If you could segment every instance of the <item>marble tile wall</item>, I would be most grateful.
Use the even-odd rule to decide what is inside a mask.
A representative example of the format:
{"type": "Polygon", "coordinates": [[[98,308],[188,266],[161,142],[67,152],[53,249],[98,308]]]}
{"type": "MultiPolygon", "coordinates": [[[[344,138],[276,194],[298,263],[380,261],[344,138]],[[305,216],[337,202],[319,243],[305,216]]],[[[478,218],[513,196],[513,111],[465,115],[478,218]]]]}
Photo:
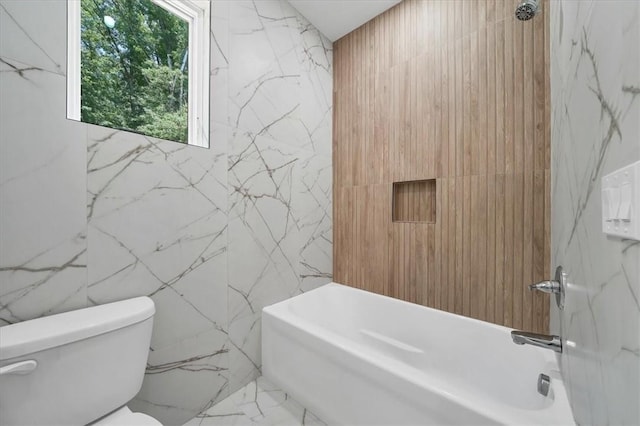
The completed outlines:
{"type": "MultiPolygon", "coordinates": [[[[156,312],[146,379],[140,393],[130,405],[132,409],[147,412],[165,420],[165,424],[177,424],[196,414],[213,399],[223,396],[226,392],[229,366],[228,351],[227,302],[226,276],[227,270],[227,212],[226,157],[224,145],[212,144],[210,149],[197,148],[90,125],[87,136],[88,303],[99,304],[144,294],[150,296],[155,302],[156,312]]],[[[227,129],[214,123],[212,136],[224,140],[227,129]]]]}
{"type": "Polygon", "coordinates": [[[561,312],[553,308],[551,330],[560,333],[566,342],[561,364],[576,421],[580,424],[640,424],[640,268],[640,242],[604,236],[601,230],[601,177],[640,158],[640,9],[640,3],[628,1],[550,1],[551,15],[552,173],[552,266],[562,265],[567,269],[570,283],[566,297],[566,308],[561,312]]]}
{"type": "Polygon", "coordinates": [[[228,188],[229,192],[229,288],[230,388],[237,388],[253,379],[260,373],[260,313],[263,306],[279,301],[330,281],[332,266],[331,231],[331,106],[332,100],[331,45],[286,2],[256,1],[252,2],[233,2],[228,11],[228,121],[233,131],[229,143],[228,188]]]}
{"type": "Polygon", "coordinates": [[[1,1],[0,6],[0,285],[0,326],[39,316],[86,306],[87,281],[86,158],[87,125],[66,121],[66,33],[57,26],[66,21],[65,2],[43,1],[37,7],[35,2],[1,1]]]}
{"type": "Polygon", "coordinates": [[[44,315],[141,295],[152,296],[157,308],[147,373],[142,390],[129,407],[152,414],[166,424],[181,424],[256,378],[260,370],[260,308],[331,281],[331,147],[332,45],[284,0],[212,1],[211,58],[211,149],[192,147],[65,119],[66,2],[61,0],[16,1],[0,0],[0,227],[0,324],[8,324],[44,315]]]}

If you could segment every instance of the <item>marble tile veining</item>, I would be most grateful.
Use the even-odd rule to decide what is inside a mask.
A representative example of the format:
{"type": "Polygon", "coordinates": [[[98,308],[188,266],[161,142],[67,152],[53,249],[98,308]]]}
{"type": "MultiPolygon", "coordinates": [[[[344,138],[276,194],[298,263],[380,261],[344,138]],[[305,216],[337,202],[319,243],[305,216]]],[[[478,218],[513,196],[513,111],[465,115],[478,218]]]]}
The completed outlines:
{"type": "Polygon", "coordinates": [[[6,43],[3,39],[0,59],[0,233],[0,325],[7,324],[86,306],[86,290],[87,256],[85,203],[86,193],[86,152],[84,144],[86,125],[64,120],[66,80],[64,76],[4,56],[6,43]]]}
{"type": "Polygon", "coordinates": [[[141,289],[155,301],[157,310],[151,348],[159,348],[213,328],[226,330],[226,288],[213,285],[213,276],[224,282],[226,271],[226,156],[219,146],[202,149],[95,126],[89,126],[87,215],[89,228],[89,300],[93,303],[104,303],[115,299],[129,297],[141,289]]]}
{"type": "Polygon", "coordinates": [[[129,406],[152,415],[165,424],[180,424],[220,401],[260,375],[260,308],[332,281],[331,212],[332,45],[284,0],[236,1],[211,1],[210,150],[66,120],[66,0],[0,1],[0,230],[0,326],[57,312],[143,295],[153,298],[156,308],[150,355],[142,390],[129,406]]]}
{"type": "Polygon", "coordinates": [[[551,8],[552,179],[552,266],[563,265],[570,276],[564,311],[552,310],[552,331],[560,333],[567,343],[561,358],[562,370],[576,421],[580,424],[640,424],[640,312],[640,242],[608,237],[601,230],[601,177],[640,159],[640,51],[640,3],[624,1],[559,1],[549,3],[551,8]]]}
{"type": "Polygon", "coordinates": [[[262,1],[236,1],[227,10],[229,33],[224,42],[228,49],[225,57],[228,62],[228,118],[232,133],[229,138],[228,159],[229,231],[228,256],[229,274],[228,279],[230,358],[230,390],[235,390],[260,374],[260,312],[263,307],[329,282],[332,268],[331,231],[331,44],[286,2],[262,1]]]}
{"type": "Polygon", "coordinates": [[[241,426],[274,426],[278,425],[285,426],[323,426],[327,424],[302,406],[289,395],[261,376],[222,401],[188,422],[183,426],[229,426],[234,425],[241,426]]]}
{"type": "MultiPolygon", "coordinates": [[[[38,2],[38,13],[34,13],[32,2],[2,0],[0,4],[0,54],[2,62],[9,62],[18,61],[34,69],[51,72],[62,76],[66,76],[66,25],[60,25],[66,22],[66,0],[52,0],[38,2]]],[[[66,110],[60,110],[61,114],[66,110]]]]}

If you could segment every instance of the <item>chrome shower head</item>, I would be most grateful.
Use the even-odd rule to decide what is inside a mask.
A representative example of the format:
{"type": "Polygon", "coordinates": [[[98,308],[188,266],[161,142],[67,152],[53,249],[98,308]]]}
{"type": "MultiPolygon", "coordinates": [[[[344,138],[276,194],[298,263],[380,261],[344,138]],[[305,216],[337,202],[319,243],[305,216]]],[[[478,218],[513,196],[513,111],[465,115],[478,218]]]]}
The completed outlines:
{"type": "Polygon", "coordinates": [[[539,11],[539,0],[525,0],[516,7],[515,15],[518,20],[525,21],[532,19],[539,11]]]}

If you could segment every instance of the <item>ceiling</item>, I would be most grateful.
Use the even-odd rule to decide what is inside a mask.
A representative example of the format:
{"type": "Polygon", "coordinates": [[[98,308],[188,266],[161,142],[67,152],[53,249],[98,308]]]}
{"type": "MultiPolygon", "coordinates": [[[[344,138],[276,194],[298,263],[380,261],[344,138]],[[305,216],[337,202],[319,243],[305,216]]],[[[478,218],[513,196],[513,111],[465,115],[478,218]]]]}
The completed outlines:
{"type": "Polygon", "coordinates": [[[289,3],[296,9],[312,24],[329,39],[333,42],[357,28],[396,4],[400,3],[401,0],[289,0],[289,3]]]}

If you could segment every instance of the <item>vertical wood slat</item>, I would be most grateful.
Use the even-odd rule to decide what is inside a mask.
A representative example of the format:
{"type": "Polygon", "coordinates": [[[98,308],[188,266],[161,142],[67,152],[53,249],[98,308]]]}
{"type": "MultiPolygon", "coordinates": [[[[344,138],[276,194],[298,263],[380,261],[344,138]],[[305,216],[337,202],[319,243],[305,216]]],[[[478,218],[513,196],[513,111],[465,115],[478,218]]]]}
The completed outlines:
{"type": "Polygon", "coordinates": [[[471,287],[472,263],[471,256],[472,252],[471,241],[471,220],[472,216],[471,211],[471,176],[462,176],[462,206],[463,215],[461,231],[462,239],[462,298],[462,311],[464,316],[471,316],[471,287]]]}
{"type": "Polygon", "coordinates": [[[447,259],[448,263],[447,267],[448,271],[447,280],[444,284],[447,288],[448,294],[446,311],[455,312],[456,308],[455,300],[456,302],[455,273],[456,259],[455,255],[456,251],[456,239],[451,237],[455,232],[455,191],[456,179],[452,178],[448,178],[447,192],[449,201],[448,206],[448,214],[447,234],[449,241],[449,245],[447,253],[447,259]]]}
{"type": "MultiPolygon", "coordinates": [[[[433,242],[431,249],[433,253],[433,257],[431,265],[433,266],[430,276],[430,287],[433,293],[433,296],[429,305],[438,309],[442,309],[442,277],[442,226],[437,226],[433,225],[431,229],[432,233],[431,242],[433,242]]],[[[436,193],[436,210],[435,208],[436,223],[442,223],[442,191],[436,193]]]]}
{"type": "Polygon", "coordinates": [[[334,43],[334,153],[334,279],[338,282],[500,324],[545,332],[549,314],[547,296],[526,292],[526,284],[550,277],[549,149],[548,4],[543,1],[543,13],[531,21],[520,23],[513,18],[513,4],[500,0],[456,1],[406,0],[334,43]],[[393,198],[393,182],[434,180],[432,205],[423,202],[418,184],[409,184],[400,193],[400,200],[393,198]],[[433,216],[433,223],[392,223],[392,212],[418,217],[433,216]]]}

